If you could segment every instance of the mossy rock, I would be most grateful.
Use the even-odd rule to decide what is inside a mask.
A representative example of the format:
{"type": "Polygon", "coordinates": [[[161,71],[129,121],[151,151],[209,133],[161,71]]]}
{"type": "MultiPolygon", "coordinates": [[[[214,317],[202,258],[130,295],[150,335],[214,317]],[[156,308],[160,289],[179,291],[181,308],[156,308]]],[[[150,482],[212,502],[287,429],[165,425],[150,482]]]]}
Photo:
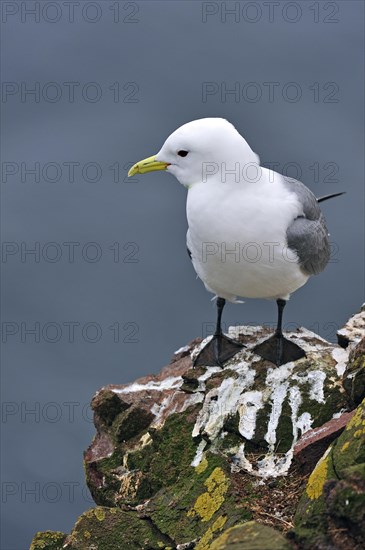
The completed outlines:
{"type": "Polygon", "coordinates": [[[195,416],[193,407],[183,413],[170,415],[160,430],[150,431],[148,444],[127,450],[121,445],[120,450],[97,466],[104,471],[104,484],[95,494],[95,484],[93,496],[98,503],[106,502],[121,506],[141,504],[144,515],[148,516],[158,531],[179,544],[185,544],[194,540],[199,540],[197,549],[204,550],[224,526],[226,528],[252,518],[248,502],[237,505],[232,495],[230,464],[224,455],[206,451],[203,459],[196,468],[192,464],[200,438],[192,438],[193,423],[195,416]],[[148,499],[147,505],[142,504],[148,499]]]}
{"type": "Polygon", "coordinates": [[[130,407],[130,405],[126,403],[115,393],[108,389],[101,389],[94,397],[91,403],[91,406],[94,411],[96,418],[94,417],[96,421],[101,423],[106,427],[111,425],[117,416],[122,412],[130,407]]]}
{"type": "MultiPolygon", "coordinates": [[[[293,505],[282,518],[275,516],[276,510],[265,511],[271,504],[270,482],[266,479],[275,477],[282,505],[292,489],[298,487],[295,468],[291,468],[293,448],[301,434],[328,421],[351,402],[342,385],[341,367],[347,362],[347,353],[304,329],[287,336],[302,345],[307,355],[298,361],[277,367],[253,354],[248,344],[222,369],[215,367],[192,369],[188,358],[175,361],[154,377],[146,377],[129,386],[103,388],[93,399],[97,435],[84,455],[87,483],[98,508],[84,512],[63,544],[64,550],[127,550],[193,548],[197,550],[208,550],[219,541],[228,548],[284,550],[291,547],[291,542],[271,527],[253,523],[252,519],[275,521],[280,530],[290,525],[297,499],[290,500],[293,505]],[[269,489],[260,491],[267,482],[269,489]],[[286,480],[281,491],[281,479],[286,480]]],[[[333,446],[331,452],[318,467],[319,471],[310,482],[302,505],[307,523],[299,522],[297,538],[305,544],[325,540],[324,514],[331,510],[335,526],[353,522],[352,534],[359,538],[357,526],[362,525],[362,487],[364,457],[356,444],[363,436],[360,427],[353,428],[351,442],[344,439],[341,451],[333,446]],[[347,500],[353,516],[347,514],[347,500]],[[338,463],[334,467],[328,456],[338,463]],[[312,526],[318,533],[312,536],[312,526]]],[[[260,328],[241,327],[242,336],[249,332],[247,344],[268,335],[260,328]]]]}
{"type": "Polygon", "coordinates": [[[226,530],[212,543],[209,550],[291,550],[293,547],[285,537],[279,532],[272,528],[256,522],[251,521],[241,525],[237,525],[226,530]]]}
{"type": "Polygon", "coordinates": [[[152,413],[145,410],[146,409],[141,408],[136,405],[132,405],[130,408],[120,413],[114,421],[113,424],[112,434],[116,443],[117,444],[131,439],[139,434],[149,426],[154,417],[152,413]]]}
{"type": "Polygon", "coordinates": [[[248,505],[241,503],[237,503],[233,495],[230,470],[225,457],[207,452],[203,460],[197,467],[188,469],[182,474],[174,485],[163,489],[147,504],[145,511],[161,532],[165,533],[179,544],[186,544],[194,540],[198,541],[195,547],[198,550],[207,550],[211,542],[222,529],[250,519],[252,516],[248,505]]]}
{"type": "Polygon", "coordinates": [[[356,407],[365,397],[365,339],[364,337],[350,353],[349,360],[344,376],[343,385],[349,397],[352,404],[356,407]]]}
{"type": "Polygon", "coordinates": [[[64,542],[66,538],[66,534],[59,532],[46,531],[44,532],[40,532],[35,535],[30,546],[30,550],[62,550],[64,542]]]}
{"type": "MultiPolygon", "coordinates": [[[[221,369],[214,367],[191,369],[189,362],[182,358],[184,371],[177,360],[168,367],[168,378],[141,381],[129,393],[128,386],[117,389],[104,388],[92,399],[98,433],[85,455],[85,467],[88,486],[97,505],[112,506],[127,504],[135,506],[152,497],[163,488],[172,487],[178,478],[208,451],[224,455],[227,462],[234,464],[235,471],[242,470],[264,478],[286,475],[291,465],[293,448],[300,436],[310,428],[315,428],[332,419],[334,414],[348,408],[349,400],[343,388],[334,351],[347,354],[308,331],[303,329],[288,336],[302,344],[308,355],[298,361],[277,367],[253,354],[247,346],[221,369]],[[170,386],[164,383],[170,379],[175,380],[172,392],[170,386]],[[198,445],[207,443],[201,453],[198,445]]],[[[267,334],[259,326],[253,331],[241,326],[242,337],[256,338],[267,334]]]]}
{"type": "Polygon", "coordinates": [[[88,511],[81,515],[71,533],[67,538],[63,547],[66,550],[125,550],[159,550],[171,548],[171,542],[165,536],[161,535],[155,527],[146,519],[140,518],[135,510],[126,511],[116,508],[97,507],[88,511]]]}
{"type": "MultiPolygon", "coordinates": [[[[251,364],[242,360],[245,351],[241,352],[226,366],[223,372],[213,372],[206,380],[205,397],[194,427],[193,435],[199,435],[211,444],[215,451],[224,453],[228,459],[233,461],[236,468],[250,472],[260,477],[280,476],[288,472],[291,464],[292,450],[300,436],[309,429],[319,427],[333,418],[334,414],[348,408],[349,400],[342,386],[337,359],[333,354],[333,347],[323,341],[317,342],[313,334],[303,332],[310,344],[308,356],[294,363],[274,367],[266,361],[258,360],[251,364]],[[227,436],[230,441],[228,445],[225,440],[227,436]]],[[[336,349],[341,354],[346,355],[345,351],[336,349]]]]}
{"type": "Polygon", "coordinates": [[[342,434],[326,452],[319,462],[309,478],[306,490],[299,503],[295,518],[295,534],[301,548],[306,549],[331,547],[348,548],[364,547],[365,543],[365,399],[358,408],[342,434]]]}
{"type": "MultiPolygon", "coordinates": [[[[128,448],[124,443],[119,443],[111,456],[92,464],[86,465],[87,482],[95,502],[100,505],[109,506],[124,504],[137,505],[145,499],[150,498],[162,488],[173,484],[184,470],[190,466],[196,451],[196,443],[191,436],[193,425],[192,421],[188,419],[191,411],[169,416],[161,430],[146,430],[136,438],[128,448]],[[95,478],[102,479],[100,483],[95,483],[95,478]]],[[[132,407],[127,412],[131,411],[132,407]]]]}

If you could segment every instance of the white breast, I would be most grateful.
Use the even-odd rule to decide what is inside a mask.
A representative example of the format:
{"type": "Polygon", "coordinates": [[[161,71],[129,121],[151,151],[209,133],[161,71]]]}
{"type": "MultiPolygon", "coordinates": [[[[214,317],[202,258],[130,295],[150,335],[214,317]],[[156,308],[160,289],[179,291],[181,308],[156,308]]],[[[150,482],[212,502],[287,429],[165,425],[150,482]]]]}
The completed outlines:
{"type": "Polygon", "coordinates": [[[238,184],[216,182],[198,183],[189,189],[187,203],[187,215],[189,227],[187,238],[188,247],[191,251],[194,268],[208,290],[230,301],[234,301],[237,296],[252,298],[286,298],[307,281],[308,276],[302,273],[299,267],[295,253],[287,248],[286,239],[287,228],[294,218],[301,213],[301,207],[295,195],[288,192],[282,182],[282,176],[262,168],[262,176],[259,182],[238,184]]]}

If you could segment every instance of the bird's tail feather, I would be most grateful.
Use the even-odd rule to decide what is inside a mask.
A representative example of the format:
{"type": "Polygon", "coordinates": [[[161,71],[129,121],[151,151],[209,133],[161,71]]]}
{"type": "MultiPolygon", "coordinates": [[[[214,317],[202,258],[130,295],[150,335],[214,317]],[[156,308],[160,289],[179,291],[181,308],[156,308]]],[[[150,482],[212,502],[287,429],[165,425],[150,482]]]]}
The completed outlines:
{"type": "Polygon", "coordinates": [[[345,192],[339,192],[337,193],[331,194],[318,198],[317,197],[317,202],[319,203],[332,198],[337,197],[341,195],[345,194],[345,192]]]}

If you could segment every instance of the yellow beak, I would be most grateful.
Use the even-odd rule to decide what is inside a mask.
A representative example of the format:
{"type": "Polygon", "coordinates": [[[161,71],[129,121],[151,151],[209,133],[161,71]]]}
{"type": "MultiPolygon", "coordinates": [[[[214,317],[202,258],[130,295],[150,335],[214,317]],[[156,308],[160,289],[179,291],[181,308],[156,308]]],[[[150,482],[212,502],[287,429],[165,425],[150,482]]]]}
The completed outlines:
{"type": "Polygon", "coordinates": [[[155,155],[140,161],[132,166],[128,173],[128,177],[132,176],[138,173],[142,173],[141,174],[153,171],[164,170],[169,166],[169,163],[157,161],[156,159],[156,155],[155,155]]]}

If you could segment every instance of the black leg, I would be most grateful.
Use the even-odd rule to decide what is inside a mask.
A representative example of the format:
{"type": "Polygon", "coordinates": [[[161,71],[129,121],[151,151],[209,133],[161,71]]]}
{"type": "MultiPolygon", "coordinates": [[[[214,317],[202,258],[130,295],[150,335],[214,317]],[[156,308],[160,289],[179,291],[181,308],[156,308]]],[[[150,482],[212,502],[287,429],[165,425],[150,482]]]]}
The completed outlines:
{"type": "Polygon", "coordinates": [[[285,307],[286,303],[286,300],[280,299],[277,300],[278,312],[278,319],[277,323],[276,334],[277,336],[281,336],[283,335],[282,330],[282,323],[283,311],[285,307]]]}
{"type": "Polygon", "coordinates": [[[284,337],[282,330],[282,325],[283,311],[287,300],[279,299],[277,300],[278,312],[278,317],[276,330],[273,336],[256,346],[253,350],[256,354],[278,366],[305,357],[305,351],[293,342],[284,337]]]}
{"type": "Polygon", "coordinates": [[[231,358],[242,349],[244,345],[234,341],[223,334],[221,327],[221,321],[223,309],[225,305],[226,300],[218,296],[217,301],[217,319],[215,332],[212,338],[204,348],[200,352],[196,358],[193,365],[194,367],[201,366],[218,366],[223,367],[223,363],[231,358]]]}
{"type": "Polygon", "coordinates": [[[220,335],[222,334],[221,323],[221,319],[224,306],[225,306],[226,300],[222,298],[218,297],[217,300],[217,316],[216,329],[214,335],[220,335]]]}

